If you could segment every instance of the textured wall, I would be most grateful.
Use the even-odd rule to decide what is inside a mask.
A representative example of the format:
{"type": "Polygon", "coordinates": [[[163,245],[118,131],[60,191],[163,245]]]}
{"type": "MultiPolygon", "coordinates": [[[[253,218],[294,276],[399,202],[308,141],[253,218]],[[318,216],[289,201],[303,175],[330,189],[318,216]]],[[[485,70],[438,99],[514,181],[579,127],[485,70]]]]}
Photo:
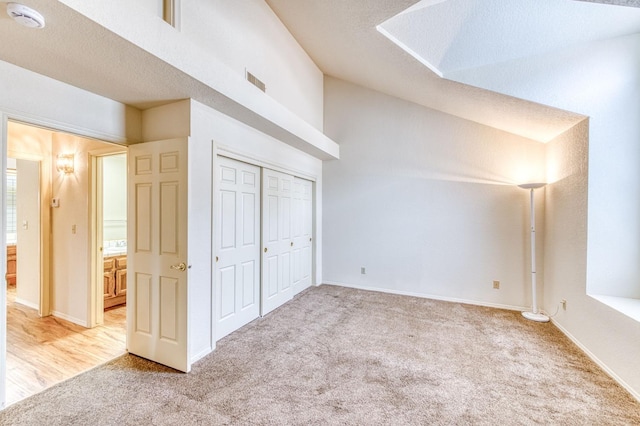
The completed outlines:
{"type": "Polygon", "coordinates": [[[88,212],[89,200],[90,177],[88,164],[89,156],[88,151],[103,148],[105,144],[97,141],[63,133],[53,133],[52,144],[52,153],[53,159],[59,154],[74,154],[74,174],[64,174],[53,170],[53,197],[59,198],[60,207],[51,209],[52,226],[51,285],[51,309],[54,315],[85,326],[88,325],[89,287],[91,271],[90,228],[91,230],[90,216],[88,212]],[[75,225],[75,232],[71,229],[75,225]]]}
{"type": "MultiPolygon", "coordinates": [[[[529,279],[528,192],[515,187],[516,183],[544,180],[545,145],[432,110],[328,77],[325,82],[325,128],[329,136],[340,143],[341,160],[324,162],[324,247],[324,281],[362,287],[469,301],[475,303],[522,307],[530,304],[529,279]],[[501,280],[501,290],[492,289],[492,280],[501,280]],[[361,267],[366,267],[366,275],[361,274],[361,267]]],[[[538,194],[538,225],[542,226],[543,197],[538,194]]],[[[544,242],[539,238],[539,251],[544,242]]],[[[543,265],[539,256],[539,272],[543,265]]]]}
{"type": "Polygon", "coordinates": [[[183,0],[181,12],[181,32],[192,39],[196,43],[214,54],[224,63],[244,78],[245,68],[266,84],[266,93],[321,131],[323,120],[323,74],[317,67],[270,8],[264,1],[233,1],[215,0],[196,2],[183,0]]]}
{"type": "MultiPolygon", "coordinates": [[[[562,180],[550,190],[555,193],[547,219],[556,223],[551,230],[560,230],[562,236],[587,218],[587,241],[575,240],[567,253],[556,258],[555,267],[559,270],[549,270],[550,258],[547,254],[547,272],[556,276],[571,275],[570,280],[556,279],[546,282],[545,290],[556,297],[545,300],[546,308],[553,312],[560,298],[575,300],[558,319],[558,323],[622,382],[640,398],[640,368],[637,355],[640,339],[640,323],[612,308],[587,297],[586,293],[631,298],[640,298],[640,196],[640,120],[640,34],[577,46],[552,54],[474,70],[466,75],[465,82],[502,93],[589,115],[588,149],[584,145],[584,136],[565,134],[550,148],[550,158],[559,162],[559,177],[568,169],[577,170],[570,179],[583,179],[579,185],[569,184],[562,180]],[[570,211],[560,206],[583,203],[585,178],[588,173],[588,212],[579,209],[570,211]],[[568,137],[575,138],[574,146],[561,141],[568,137]],[[581,252],[586,252],[586,266],[582,257],[581,252]],[[585,163],[588,150],[588,172],[585,163]]],[[[549,162],[549,174],[553,176],[555,166],[549,162]]],[[[555,244],[563,244],[560,239],[554,239],[555,244]]],[[[548,250],[559,250],[551,244],[548,250]]]]}

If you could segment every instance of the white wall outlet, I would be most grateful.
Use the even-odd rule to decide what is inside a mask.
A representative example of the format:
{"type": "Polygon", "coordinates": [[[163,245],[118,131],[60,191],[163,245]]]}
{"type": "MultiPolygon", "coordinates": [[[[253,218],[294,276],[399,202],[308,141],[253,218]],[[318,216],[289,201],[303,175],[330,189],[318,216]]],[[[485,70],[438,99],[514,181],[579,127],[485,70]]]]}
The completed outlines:
{"type": "Polygon", "coordinates": [[[493,283],[493,289],[500,289],[500,281],[496,280],[494,280],[493,283]]]}
{"type": "Polygon", "coordinates": [[[23,220],[22,223],[22,229],[24,230],[28,230],[28,222],[27,220],[23,220]]]}
{"type": "Polygon", "coordinates": [[[71,230],[72,234],[76,234],[77,228],[75,224],[71,226],[71,230]]]}

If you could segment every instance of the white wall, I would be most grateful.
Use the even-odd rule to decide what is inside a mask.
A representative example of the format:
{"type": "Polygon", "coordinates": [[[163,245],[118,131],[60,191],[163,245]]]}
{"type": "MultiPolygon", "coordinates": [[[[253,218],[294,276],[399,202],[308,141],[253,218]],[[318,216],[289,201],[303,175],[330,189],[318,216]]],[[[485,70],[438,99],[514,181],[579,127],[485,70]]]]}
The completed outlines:
{"type": "Polygon", "coordinates": [[[91,280],[91,254],[90,235],[91,225],[89,189],[91,185],[89,165],[89,151],[104,148],[104,143],[80,137],[56,132],[52,139],[52,154],[54,159],[58,154],[74,154],[74,173],[67,174],[53,170],[53,197],[59,199],[59,208],[51,208],[52,228],[51,285],[51,310],[54,315],[84,326],[88,326],[89,294],[89,284],[91,280]]]}
{"type": "MultiPolygon", "coordinates": [[[[545,149],[543,144],[461,119],[328,77],[325,81],[325,128],[328,135],[340,142],[341,160],[325,162],[323,170],[324,182],[324,273],[324,281],[360,287],[499,306],[521,307],[530,305],[529,278],[528,192],[515,187],[518,183],[544,180],[545,149]],[[492,289],[493,280],[501,281],[501,290],[492,289]],[[361,267],[366,267],[366,274],[361,274],[361,267]]],[[[544,202],[537,205],[541,214],[544,202]]],[[[544,269],[540,259],[538,270],[544,269]]]]}
{"type": "Polygon", "coordinates": [[[102,157],[103,169],[103,241],[116,240],[126,240],[127,236],[127,230],[126,226],[127,216],[127,163],[126,154],[120,154],[102,157]]]}
{"type": "Polygon", "coordinates": [[[140,141],[140,111],[122,104],[2,61],[0,61],[0,73],[3,77],[0,81],[0,111],[6,114],[10,117],[33,123],[114,142],[133,141],[140,141]]]}
{"type": "Polygon", "coordinates": [[[636,319],[640,314],[640,221],[640,143],[640,36],[635,35],[574,47],[561,52],[475,70],[462,76],[462,80],[475,85],[522,98],[589,115],[588,143],[588,180],[586,174],[587,151],[583,136],[576,136],[574,143],[557,142],[562,148],[550,146],[550,154],[557,159],[548,165],[549,176],[564,174],[566,168],[575,168],[580,185],[563,183],[550,189],[547,218],[553,225],[546,237],[552,239],[545,249],[558,255],[552,264],[546,255],[545,286],[546,290],[545,307],[553,312],[560,298],[567,299],[567,309],[553,319],[605,368],[640,399],[640,322],[622,314],[618,310],[592,299],[587,293],[610,295],[635,299],[636,319]],[[588,216],[587,238],[571,238],[576,245],[569,250],[559,249],[567,245],[560,239],[551,234],[561,229],[560,235],[575,233],[588,216]],[[584,189],[588,181],[588,209],[584,209],[584,189]]]}
{"type": "Polygon", "coordinates": [[[214,0],[198,2],[183,1],[181,9],[181,32],[206,49],[216,54],[219,59],[244,78],[245,68],[266,84],[266,93],[285,106],[318,129],[322,131],[323,119],[323,74],[304,51],[264,0],[247,0],[237,1],[214,0]]]}
{"type": "Polygon", "coordinates": [[[40,261],[41,257],[40,246],[40,161],[18,160],[16,169],[17,181],[17,276],[16,301],[39,310],[40,296],[40,261]],[[26,220],[26,230],[23,224],[26,220]]]}
{"type": "MultiPolygon", "coordinates": [[[[213,182],[214,159],[217,154],[225,155],[261,166],[284,171],[314,180],[319,191],[316,196],[314,213],[317,220],[317,225],[314,232],[317,247],[321,247],[322,175],[322,162],[239,122],[199,103],[191,101],[191,136],[189,142],[190,155],[189,164],[190,171],[189,180],[198,184],[190,185],[189,203],[189,261],[193,266],[189,274],[190,284],[189,304],[190,326],[190,349],[192,361],[204,356],[215,347],[212,309],[214,305],[212,297],[213,280],[212,275],[213,255],[213,225],[215,207],[212,203],[214,191],[213,182]]],[[[314,281],[317,284],[322,282],[322,261],[320,250],[316,250],[314,261],[316,267],[314,281]]]]}
{"type": "MultiPolygon", "coordinates": [[[[250,116],[239,111],[246,108],[260,116],[247,118],[251,125],[264,119],[268,120],[265,131],[272,131],[274,125],[313,145],[318,143],[332,152],[335,148],[333,141],[326,141],[317,130],[323,127],[322,74],[263,0],[223,1],[182,1],[180,30],[169,27],[159,16],[150,3],[140,4],[126,0],[114,0],[107,2],[88,2],[81,0],[61,0],[61,2],[150,53],[224,95],[226,99],[217,99],[216,108],[226,108],[225,113],[245,118],[250,116]],[[267,97],[245,80],[245,66],[267,84],[267,97]]],[[[202,103],[212,100],[202,97],[202,103]]]]}

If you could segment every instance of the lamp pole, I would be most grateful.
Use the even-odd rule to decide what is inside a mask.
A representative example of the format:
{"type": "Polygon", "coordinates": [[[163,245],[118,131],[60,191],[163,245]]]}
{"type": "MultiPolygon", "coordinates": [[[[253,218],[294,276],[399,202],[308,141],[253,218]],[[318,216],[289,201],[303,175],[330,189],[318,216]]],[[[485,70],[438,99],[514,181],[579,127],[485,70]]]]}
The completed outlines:
{"type": "Polygon", "coordinates": [[[547,184],[544,183],[531,183],[518,185],[519,187],[530,191],[530,231],[531,259],[531,277],[532,299],[532,311],[526,311],[521,314],[529,320],[540,322],[549,322],[549,317],[543,314],[538,311],[537,298],[536,267],[536,242],[535,219],[535,189],[541,188],[547,184]]]}

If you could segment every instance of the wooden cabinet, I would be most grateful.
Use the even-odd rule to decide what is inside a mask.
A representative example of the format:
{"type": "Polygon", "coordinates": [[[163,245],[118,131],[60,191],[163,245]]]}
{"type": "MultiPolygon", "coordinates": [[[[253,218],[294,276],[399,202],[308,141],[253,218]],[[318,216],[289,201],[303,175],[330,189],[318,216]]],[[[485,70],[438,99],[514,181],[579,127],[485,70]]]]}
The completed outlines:
{"type": "Polygon", "coordinates": [[[105,309],[126,303],[127,273],[126,267],[127,265],[127,260],[126,256],[113,256],[104,258],[104,272],[103,276],[104,286],[104,307],[105,309]]]}
{"type": "Polygon", "coordinates": [[[8,286],[16,286],[17,280],[17,273],[16,275],[17,268],[17,245],[7,245],[7,258],[6,273],[5,277],[8,286]]]}

